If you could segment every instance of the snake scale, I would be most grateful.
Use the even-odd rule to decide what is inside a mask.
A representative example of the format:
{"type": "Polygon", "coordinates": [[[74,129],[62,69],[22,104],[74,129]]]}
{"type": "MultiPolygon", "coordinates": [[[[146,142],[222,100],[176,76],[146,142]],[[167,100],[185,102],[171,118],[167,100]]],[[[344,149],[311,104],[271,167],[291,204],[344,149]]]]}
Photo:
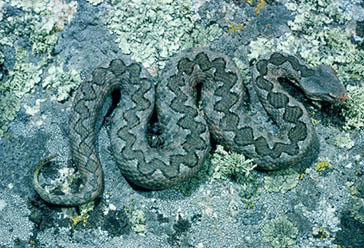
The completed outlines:
{"type": "Polygon", "coordinates": [[[79,87],[74,98],[69,121],[70,134],[69,139],[72,158],[81,175],[83,186],[78,192],[63,194],[48,193],[40,184],[38,180],[39,170],[57,155],[44,160],[35,167],[33,175],[33,186],[42,199],[53,204],[76,206],[94,200],[103,191],[103,173],[96,147],[98,131],[97,123],[100,118],[107,97],[116,90],[120,90],[120,100],[109,124],[108,133],[111,141],[112,153],[123,175],[134,184],[150,189],[162,189],[176,184],[190,177],[198,171],[210,149],[210,136],[219,143],[223,144],[226,149],[244,154],[255,161],[261,169],[275,170],[294,165],[305,157],[312,147],[316,135],[308,113],[303,105],[291,96],[281,87],[280,78],[286,78],[300,87],[309,98],[333,103],[343,101],[348,97],[345,88],[330,67],[322,65],[314,68],[309,68],[293,56],[280,53],[273,53],[258,60],[252,68],[252,82],[257,96],[268,115],[279,129],[275,134],[267,130],[263,126],[247,114],[244,107],[246,92],[241,75],[233,61],[227,55],[205,48],[193,48],[181,52],[169,60],[162,73],[161,80],[155,88],[152,78],[141,65],[130,60],[113,59],[107,67],[98,67],[92,73],[79,87]],[[158,135],[148,135],[149,125],[154,110],[157,114],[158,126],[158,135]],[[157,138],[155,143],[151,142],[151,137],[157,138]]]}

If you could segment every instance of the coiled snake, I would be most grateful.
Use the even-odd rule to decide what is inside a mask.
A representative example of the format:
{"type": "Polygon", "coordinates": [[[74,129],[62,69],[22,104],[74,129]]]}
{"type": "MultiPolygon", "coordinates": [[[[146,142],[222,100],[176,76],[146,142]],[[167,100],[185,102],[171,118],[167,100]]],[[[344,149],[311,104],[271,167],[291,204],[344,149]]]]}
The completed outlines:
{"type": "Polygon", "coordinates": [[[230,150],[241,153],[253,159],[262,169],[274,170],[293,165],[305,157],[311,148],[316,135],[309,116],[303,105],[287,93],[280,85],[279,78],[287,78],[302,89],[309,98],[331,102],[345,101],[347,94],[344,86],[340,83],[332,69],[323,65],[313,68],[307,67],[296,58],[287,54],[274,53],[259,60],[252,69],[252,80],[256,94],[268,115],[279,128],[278,135],[266,130],[246,113],[244,106],[245,89],[241,76],[234,62],[224,54],[204,48],[194,48],[183,51],[170,60],[163,71],[161,82],[157,84],[156,91],[151,77],[141,65],[133,61],[117,59],[111,61],[108,67],[98,67],[93,71],[91,76],[82,83],[76,93],[73,103],[69,121],[70,135],[70,143],[72,158],[80,173],[84,186],[79,192],[60,195],[47,192],[38,182],[38,176],[40,169],[56,156],[41,161],[35,168],[33,175],[33,186],[44,201],[56,204],[74,206],[89,202],[97,197],[103,189],[103,172],[96,150],[97,124],[107,97],[116,89],[120,89],[120,101],[113,115],[108,131],[112,146],[113,155],[125,177],[137,185],[151,189],[160,189],[174,185],[188,178],[198,171],[210,148],[210,136],[230,150]],[[147,131],[154,107],[157,115],[159,133],[155,136],[157,143],[153,143],[147,131]]]}

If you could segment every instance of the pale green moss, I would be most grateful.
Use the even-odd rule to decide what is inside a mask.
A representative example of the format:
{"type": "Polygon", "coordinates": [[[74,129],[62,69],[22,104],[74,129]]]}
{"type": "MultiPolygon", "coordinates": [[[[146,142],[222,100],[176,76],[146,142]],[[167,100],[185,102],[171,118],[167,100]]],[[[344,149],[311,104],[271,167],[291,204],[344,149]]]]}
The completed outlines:
{"type": "Polygon", "coordinates": [[[251,159],[246,159],[244,155],[232,152],[228,152],[224,150],[222,146],[218,145],[216,150],[212,156],[210,162],[211,163],[208,169],[211,181],[219,179],[231,179],[238,183],[241,187],[241,192],[238,194],[243,198],[250,199],[255,196],[258,188],[256,177],[256,174],[252,172],[257,166],[251,159]]]}
{"type": "MultiPolygon", "coordinates": [[[[16,49],[15,65],[9,73],[8,81],[0,84],[0,137],[4,135],[8,128],[8,123],[14,119],[20,108],[22,97],[32,89],[36,84],[40,82],[40,76],[42,72],[43,61],[36,65],[29,62],[29,54],[24,50],[20,49],[16,49]]],[[[0,30],[0,45],[14,46],[17,40],[27,36],[32,32],[32,28],[39,19],[31,17],[30,15],[25,15],[21,17],[10,17],[2,21],[2,27],[0,30]],[[23,23],[28,23],[28,25],[23,26],[23,23]]]]}
{"type": "Polygon", "coordinates": [[[221,179],[231,178],[235,178],[237,182],[245,184],[244,183],[247,179],[252,177],[251,171],[258,165],[253,163],[251,159],[246,159],[244,155],[236,153],[230,152],[225,151],[221,145],[218,145],[216,150],[212,156],[210,169],[212,176],[212,180],[221,179]]]}
{"type": "Polygon", "coordinates": [[[341,80],[346,81],[351,79],[360,80],[364,80],[364,51],[358,48],[357,45],[353,44],[349,38],[345,36],[344,30],[337,28],[333,28],[327,32],[327,36],[325,37],[328,47],[330,47],[330,52],[327,52],[328,55],[327,62],[323,60],[322,63],[330,63],[329,58],[333,62],[339,65],[332,65],[337,72],[338,76],[341,80]]]}
{"type": "Polygon", "coordinates": [[[131,54],[136,61],[142,62],[147,69],[154,75],[164,67],[165,63],[171,55],[184,48],[188,48],[195,45],[202,46],[207,45],[209,41],[219,37],[224,31],[216,24],[206,27],[194,19],[192,8],[190,1],[184,0],[164,0],[162,1],[118,1],[113,7],[109,9],[107,24],[110,31],[117,35],[117,39],[120,49],[126,54],[131,54]]]}
{"type": "Polygon", "coordinates": [[[268,175],[264,177],[264,188],[269,192],[280,192],[284,194],[284,193],[297,186],[300,175],[295,170],[291,169],[286,169],[284,170],[268,172],[268,175]]]}
{"type": "Polygon", "coordinates": [[[295,240],[298,234],[298,230],[293,223],[289,220],[287,216],[281,216],[272,220],[263,226],[261,233],[263,237],[264,241],[270,244],[275,248],[280,248],[293,247],[295,244],[295,240]]]}
{"type": "Polygon", "coordinates": [[[249,43],[250,52],[247,56],[249,60],[258,59],[260,55],[261,56],[268,53],[276,51],[276,45],[274,41],[276,41],[276,40],[264,38],[259,38],[256,40],[254,40],[249,43]]]}
{"type": "MultiPolygon", "coordinates": [[[[317,4],[307,3],[300,3],[299,5],[291,4],[296,10],[300,12],[290,24],[292,30],[296,30],[304,33],[307,42],[301,45],[297,40],[295,44],[297,48],[306,47],[301,55],[310,63],[315,65],[321,63],[325,63],[333,66],[337,73],[340,79],[345,81],[352,79],[360,81],[364,79],[364,51],[351,42],[349,38],[345,36],[345,31],[341,28],[328,26],[328,24],[332,24],[336,22],[341,23],[347,21],[346,17],[342,14],[338,5],[338,1],[330,0],[320,1],[316,0],[317,4]]],[[[355,86],[348,86],[348,99],[342,105],[342,113],[346,121],[344,128],[352,128],[359,129],[364,126],[364,91],[363,87],[355,86]]]]}
{"type": "Polygon", "coordinates": [[[61,64],[61,65],[57,67],[53,65],[48,70],[48,75],[44,80],[42,85],[44,89],[49,89],[53,91],[55,91],[55,96],[57,101],[62,101],[66,100],[69,96],[69,93],[74,89],[80,84],[82,80],[79,74],[76,70],[73,69],[67,72],[66,73],[63,69],[63,64],[61,64]]]}

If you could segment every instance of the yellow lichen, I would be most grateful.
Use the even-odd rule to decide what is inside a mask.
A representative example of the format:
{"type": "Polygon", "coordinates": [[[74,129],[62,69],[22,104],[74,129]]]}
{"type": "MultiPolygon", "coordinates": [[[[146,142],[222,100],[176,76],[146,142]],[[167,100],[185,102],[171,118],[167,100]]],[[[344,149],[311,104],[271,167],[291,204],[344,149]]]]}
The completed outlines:
{"type": "Polygon", "coordinates": [[[250,209],[254,207],[254,203],[253,203],[246,201],[244,206],[246,209],[250,209]]]}
{"type": "Polygon", "coordinates": [[[299,177],[300,180],[304,180],[303,179],[305,175],[305,173],[301,173],[299,177]]]}
{"type": "Polygon", "coordinates": [[[240,30],[241,32],[244,28],[244,25],[243,24],[237,25],[233,23],[230,23],[228,27],[227,32],[233,32],[235,34],[240,30]]]}
{"type": "Polygon", "coordinates": [[[74,228],[78,223],[82,221],[83,223],[83,227],[86,227],[87,223],[87,216],[83,215],[81,216],[77,216],[71,219],[72,221],[72,228],[74,228]]]}
{"type": "Polygon", "coordinates": [[[317,163],[317,167],[314,169],[319,172],[320,172],[325,170],[329,168],[330,170],[332,167],[332,166],[328,161],[324,160],[322,161],[321,161],[317,163]]]}
{"type": "Polygon", "coordinates": [[[72,221],[72,228],[73,228],[79,223],[81,219],[80,216],[77,216],[73,218],[72,221]]]}
{"type": "Polygon", "coordinates": [[[260,12],[260,10],[264,9],[265,5],[265,0],[258,0],[257,2],[257,6],[255,10],[256,14],[259,14],[260,12]]]}
{"type": "Polygon", "coordinates": [[[318,232],[318,233],[320,236],[320,240],[323,240],[327,238],[328,236],[328,235],[324,228],[320,228],[318,232]]]}
{"type": "Polygon", "coordinates": [[[87,216],[82,216],[83,226],[86,227],[87,223],[87,216]]]}
{"type": "Polygon", "coordinates": [[[247,3],[251,5],[255,2],[256,2],[256,6],[255,10],[256,14],[258,14],[261,12],[259,11],[265,8],[265,0],[246,0],[247,3]]]}

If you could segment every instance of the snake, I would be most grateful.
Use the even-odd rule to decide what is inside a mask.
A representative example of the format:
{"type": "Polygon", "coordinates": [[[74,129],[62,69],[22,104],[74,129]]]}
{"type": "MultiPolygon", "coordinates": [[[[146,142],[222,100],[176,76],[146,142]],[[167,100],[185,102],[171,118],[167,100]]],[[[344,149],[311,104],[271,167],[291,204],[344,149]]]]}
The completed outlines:
{"type": "Polygon", "coordinates": [[[80,174],[83,186],[76,192],[61,194],[52,193],[45,190],[38,181],[40,170],[58,155],[53,155],[37,164],[33,171],[33,187],[44,201],[57,205],[76,206],[93,201],[103,190],[103,171],[97,151],[97,139],[100,128],[99,121],[104,118],[103,111],[105,103],[114,92],[119,92],[119,103],[108,118],[107,131],[110,139],[112,154],[124,177],[136,185],[153,190],[163,189],[177,184],[193,176],[200,168],[211,149],[211,139],[223,145],[227,150],[243,154],[254,161],[261,170],[279,170],[296,164],[307,156],[317,138],[310,116],[303,104],[290,95],[281,83],[282,79],[286,79],[301,90],[309,99],[333,103],[344,102],[347,97],[347,92],[332,68],[326,65],[310,67],[295,56],[279,52],[275,52],[262,56],[251,64],[251,85],[258,102],[250,102],[248,89],[244,83],[241,73],[233,60],[223,53],[212,49],[199,47],[185,50],[177,54],[168,61],[157,84],[142,65],[130,59],[116,58],[112,60],[105,66],[99,66],[82,82],[75,94],[69,118],[69,140],[72,159],[80,174]],[[278,128],[275,132],[269,130],[247,110],[247,104],[261,104],[270,120],[278,128]],[[151,126],[152,118],[155,123],[151,126]]]}

